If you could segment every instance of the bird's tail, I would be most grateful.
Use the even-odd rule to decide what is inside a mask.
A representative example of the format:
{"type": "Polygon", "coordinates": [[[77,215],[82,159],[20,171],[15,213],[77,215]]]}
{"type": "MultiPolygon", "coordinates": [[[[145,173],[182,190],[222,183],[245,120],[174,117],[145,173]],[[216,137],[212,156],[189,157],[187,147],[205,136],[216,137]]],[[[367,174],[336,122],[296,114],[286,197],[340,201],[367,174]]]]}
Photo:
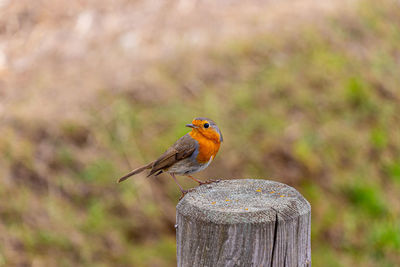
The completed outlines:
{"type": "Polygon", "coordinates": [[[120,179],[119,177],[118,183],[119,183],[127,179],[132,176],[137,174],[145,170],[146,169],[150,169],[152,167],[153,163],[154,162],[152,162],[148,164],[133,170],[127,174],[123,176],[120,179]]]}

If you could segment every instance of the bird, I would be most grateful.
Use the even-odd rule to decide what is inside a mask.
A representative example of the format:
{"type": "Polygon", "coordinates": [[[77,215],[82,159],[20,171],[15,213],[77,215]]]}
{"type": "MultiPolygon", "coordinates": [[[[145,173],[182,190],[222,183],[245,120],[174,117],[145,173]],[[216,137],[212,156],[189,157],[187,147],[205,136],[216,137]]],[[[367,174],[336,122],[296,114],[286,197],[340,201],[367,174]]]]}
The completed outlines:
{"type": "Polygon", "coordinates": [[[203,182],[190,175],[192,174],[201,171],[208,167],[215,157],[218,152],[223,139],[222,133],[214,121],[208,118],[202,117],[198,117],[193,119],[191,123],[185,125],[192,130],[180,138],[159,157],[155,160],[147,164],[135,169],[118,179],[118,183],[124,181],[130,177],[146,170],[150,170],[147,177],[154,175],[156,176],[164,172],[170,174],[180,189],[182,194],[181,199],[189,190],[184,190],[183,188],[178,182],[175,175],[181,175],[186,176],[197,182],[200,185],[215,182],[211,180],[203,182]]]}

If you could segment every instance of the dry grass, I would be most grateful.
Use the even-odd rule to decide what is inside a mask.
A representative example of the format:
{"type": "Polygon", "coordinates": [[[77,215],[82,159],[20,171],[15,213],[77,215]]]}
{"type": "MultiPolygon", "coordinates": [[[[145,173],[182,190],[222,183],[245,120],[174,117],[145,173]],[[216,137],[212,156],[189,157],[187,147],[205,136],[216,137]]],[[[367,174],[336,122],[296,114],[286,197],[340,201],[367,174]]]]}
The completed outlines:
{"type": "Polygon", "coordinates": [[[312,1],[292,1],[256,3],[222,2],[169,1],[165,2],[153,1],[88,1],[80,3],[68,3],[64,1],[37,1],[33,5],[30,0],[3,4],[1,15],[2,37],[0,73],[3,83],[2,117],[18,116],[30,120],[41,119],[52,121],[80,117],[83,109],[89,105],[98,105],[98,97],[104,94],[115,94],[128,91],[146,100],[165,101],[170,95],[156,88],[150,91],[146,87],[158,87],[160,82],[153,68],[161,62],[176,60],[182,53],[186,55],[189,50],[193,57],[201,57],[205,51],[236,39],[245,39],[267,32],[278,34],[284,31],[295,31],[299,24],[314,23],[321,20],[327,14],[337,10],[338,2],[326,1],[317,4],[312,1]]]}

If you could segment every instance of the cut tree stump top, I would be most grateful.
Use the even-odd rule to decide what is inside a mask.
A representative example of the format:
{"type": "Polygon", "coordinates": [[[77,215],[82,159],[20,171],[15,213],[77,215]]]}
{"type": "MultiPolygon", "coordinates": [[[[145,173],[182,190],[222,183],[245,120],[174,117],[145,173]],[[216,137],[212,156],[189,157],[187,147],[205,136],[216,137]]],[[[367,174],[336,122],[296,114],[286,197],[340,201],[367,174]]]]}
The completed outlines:
{"type": "Polygon", "coordinates": [[[275,222],[279,213],[279,220],[288,220],[309,213],[311,209],[310,205],[297,190],[287,185],[277,182],[266,180],[240,179],[238,180],[227,180],[200,186],[191,192],[187,193],[185,197],[178,203],[177,210],[180,214],[193,220],[198,220],[211,223],[220,224],[259,223],[275,222]]]}

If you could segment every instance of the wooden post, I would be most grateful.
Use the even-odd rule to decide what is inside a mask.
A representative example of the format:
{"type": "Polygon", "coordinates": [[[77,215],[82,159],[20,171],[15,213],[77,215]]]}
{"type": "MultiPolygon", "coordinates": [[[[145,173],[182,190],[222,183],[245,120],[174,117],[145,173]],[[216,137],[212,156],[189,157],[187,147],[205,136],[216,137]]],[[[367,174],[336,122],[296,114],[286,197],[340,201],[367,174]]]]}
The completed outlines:
{"type": "Polygon", "coordinates": [[[179,267],[196,266],[220,267],[231,266],[311,266],[311,243],[310,239],[311,219],[311,206],[298,191],[291,187],[281,183],[265,180],[243,179],[241,180],[227,180],[201,186],[186,195],[177,205],[177,262],[179,267]]]}

